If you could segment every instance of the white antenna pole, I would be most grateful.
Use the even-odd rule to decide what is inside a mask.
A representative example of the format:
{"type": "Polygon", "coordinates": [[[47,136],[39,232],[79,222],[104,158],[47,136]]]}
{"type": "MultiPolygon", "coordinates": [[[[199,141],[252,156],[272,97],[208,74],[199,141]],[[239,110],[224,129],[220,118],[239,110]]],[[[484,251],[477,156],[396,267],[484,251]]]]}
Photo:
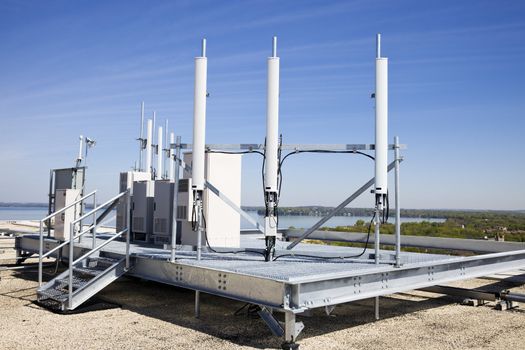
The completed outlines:
{"type": "Polygon", "coordinates": [[[279,161],[278,157],[279,149],[279,86],[280,64],[279,57],[277,57],[277,37],[274,36],[272,43],[272,56],[268,58],[267,65],[268,69],[267,84],[267,107],[266,130],[265,159],[264,185],[265,195],[266,214],[265,221],[266,250],[265,261],[271,261],[275,252],[275,244],[277,232],[277,221],[276,204],[278,200],[278,173],[279,161]]]}
{"type": "Polygon", "coordinates": [[[165,150],[163,150],[163,156],[165,159],[164,174],[164,178],[170,178],[168,177],[169,167],[169,161],[170,149],[171,145],[169,141],[169,131],[168,127],[169,123],[167,118],[165,121],[164,138],[164,142],[166,143],[165,148],[165,150]]]}
{"type": "Polygon", "coordinates": [[[152,147],[153,127],[153,121],[150,119],[148,119],[147,124],[147,128],[146,149],[146,166],[145,171],[151,174],[152,170],[152,147]]]}
{"type": "MultiPolygon", "coordinates": [[[[375,103],[376,104],[375,115],[375,192],[376,196],[384,197],[387,193],[387,186],[388,138],[388,58],[381,57],[380,46],[381,39],[380,34],[377,35],[376,80],[375,103]]],[[[378,198],[380,205],[384,204],[383,198],[378,198]]]]}
{"type": "Polygon", "coordinates": [[[193,141],[192,154],[193,158],[192,167],[192,190],[202,191],[204,187],[205,147],[206,104],[207,76],[207,59],[205,55],[206,53],[206,39],[202,39],[202,54],[203,56],[195,58],[195,79],[194,102],[194,114],[193,137],[193,141]]]}
{"type": "Polygon", "coordinates": [[[139,147],[139,154],[138,167],[138,171],[142,171],[142,167],[143,147],[143,139],[144,119],[144,101],[142,101],[141,106],[141,117],[140,128],[139,147]]]}
{"type": "Polygon", "coordinates": [[[273,56],[268,58],[267,96],[267,117],[266,121],[267,131],[266,135],[265,166],[265,192],[277,192],[278,163],[279,131],[278,125],[279,119],[279,74],[280,66],[279,57],[276,56],[277,46],[277,38],[273,36],[272,54],[273,56]]]}
{"type": "MultiPolygon", "coordinates": [[[[194,100],[194,117],[193,132],[192,161],[192,186],[195,204],[194,207],[197,219],[196,232],[197,230],[197,260],[201,260],[202,244],[202,237],[204,229],[203,224],[203,200],[205,160],[205,135],[206,113],[207,77],[206,39],[202,39],[202,56],[195,58],[195,77],[194,100]]],[[[196,291],[196,314],[198,311],[198,307],[199,293],[196,291]]]]}
{"type": "MultiPolygon", "coordinates": [[[[376,106],[375,111],[375,199],[375,217],[374,240],[374,255],[375,264],[379,266],[380,246],[380,238],[381,212],[384,208],[387,197],[387,188],[388,180],[387,176],[388,148],[388,59],[381,56],[381,35],[377,33],[376,42],[376,81],[375,102],[376,106]]],[[[379,320],[379,297],[375,297],[375,318],[379,320]]]]}
{"type": "Polygon", "coordinates": [[[76,166],[78,167],[82,161],[83,157],[83,145],[84,139],[83,135],[79,135],[79,150],[78,155],[76,161],[76,166]]]}
{"type": "Polygon", "coordinates": [[[174,173],[175,167],[175,162],[173,158],[174,152],[174,151],[171,147],[171,145],[175,143],[175,136],[173,132],[170,135],[170,145],[168,153],[169,157],[168,159],[169,159],[168,163],[169,171],[168,177],[171,181],[175,181],[174,173]]]}
{"type": "Polygon", "coordinates": [[[381,56],[381,35],[379,32],[376,36],[376,58],[380,58],[381,56]]]}
{"type": "Polygon", "coordinates": [[[163,152],[164,154],[163,147],[163,130],[162,126],[158,128],[157,147],[157,166],[156,179],[162,179],[163,167],[163,152]]]}

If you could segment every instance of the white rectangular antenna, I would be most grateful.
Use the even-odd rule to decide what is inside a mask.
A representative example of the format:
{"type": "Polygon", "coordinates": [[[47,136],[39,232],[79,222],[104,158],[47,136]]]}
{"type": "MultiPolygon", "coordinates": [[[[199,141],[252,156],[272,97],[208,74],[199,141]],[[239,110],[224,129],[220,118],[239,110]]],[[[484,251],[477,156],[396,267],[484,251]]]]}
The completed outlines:
{"type": "Polygon", "coordinates": [[[147,124],[147,128],[146,149],[146,166],[145,171],[151,174],[152,168],[152,147],[153,127],[153,121],[150,119],[148,119],[147,124]]]}
{"type": "Polygon", "coordinates": [[[277,57],[277,38],[273,36],[272,57],[268,58],[267,64],[268,68],[267,85],[267,115],[266,124],[267,128],[265,154],[265,171],[264,184],[266,192],[277,192],[278,164],[279,132],[279,72],[280,66],[279,57],[277,57]]]}
{"type": "Polygon", "coordinates": [[[376,77],[375,102],[376,107],[375,114],[375,191],[376,195],[387,195],[387,185],[388,181],[387,176],[388,148],[388,58],[381,57],[380,46],[381,37],[378,33],[377,38],[376,77]]]}
{"type": "Polygon", "coordinates": [[[194,100],[194,113],[193,136],[193,142],[192,151],[193,155],[192,170],[192,189],[195,190],[200,191],[204,190],[205,150],[205,135],[206,113],[207,76],[207,59],[205,55],[206,53],[206,39],[202,39],[202,56],[195,58],[195,77],[194,100]]]}
{"type": "Polygon", "coordinates": [[[175,136],[173,132],[170,135],[170,141],[168,149],[169,149],[168,154],[169,155],[168,162],[168,170],[169,172],[168,177],[171,181],[175,181],[174,174],[175,166],[175,162],[173,158],[174,154],[175,154],[174,149],[171,148],[171,144],[175,144],[175,136]]]}
{"type": "Polygon", "coordinates": [[[164,157],[163,144],[163,128],[162,126],[158,128],[157,147],[157,164],[156,179],[158,180],[162,179],[163,169],[163,161],[164,157]]]}
{"type": "Polygon", "coordinates": [[[168,176],[169,166],[170,166],[169,162],[169,158],[170,152],[169,153],[170,145],[172,145],[168,142],[169,138],[168,124],[169,125],[168,119],[165,120],[164,139],[165,144],[166,142],[165,149],[164,151],[163,149],[163,157],[165,158],[164,167],[164,172],[163,177],[165,178],[169,178],[168,176]]]}
{"type": "Polygon", "coordinates": [[[142,101],[141,106],[141,118],[140,127],[139,146],[139,151],[138,168],[136,167],[138,171],[142,171],[142,167],[143,147],[143,132],[144,126],[143,128],[144,120],[144,101],[142,101]]]}

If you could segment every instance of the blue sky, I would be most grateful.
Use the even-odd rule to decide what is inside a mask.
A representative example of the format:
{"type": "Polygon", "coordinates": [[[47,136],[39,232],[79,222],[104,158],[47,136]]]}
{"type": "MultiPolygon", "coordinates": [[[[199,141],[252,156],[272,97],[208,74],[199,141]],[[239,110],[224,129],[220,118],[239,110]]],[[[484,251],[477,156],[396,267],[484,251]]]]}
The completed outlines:
{"type": "MultiPolygon", "coordinates": [[[[5,1],[0,2],[0,161],[3,167],[0,177],[0,201],[46,201],[49,168],[73,166],[79,134],[88,135],[99,142],[88,158],[88,189],[98,188],[105,198],[117,193],[118,172],[129,169],[136,159],[140,101],[145,100],[147,116],[155,109],[160,123],[168,117],[171,128],[187,142],[191,142],[193,100],[193,57],[199,54],[201,37],[208,38],[208,100],[207,143],[263,143],[265,132],[266,57],[271,53],[271,36],[278,35],[281,61],[281,129],[285,143],[372,143],[374,134],[374,106],[370,96],[374,88],[375,33],[383,33],[383,54],[390,58],[390,138],[397,134],[408,146],[401,172],[402,206],[408,208],[525,209],[525,89],[523,64],[525,57],[525,3],[520,1],[114,1],[5,1]]],[[[347,155],[297,155],[286,160],[281,205],[336,205],[373,175],[373,164],[366,158],[347,155]]],[[[259,157],[252,155],[243,157],[243,205],[262,205],[259,157]]],[[[373,206],[373,196],[364,194],[354,206],[373,206]]]]}

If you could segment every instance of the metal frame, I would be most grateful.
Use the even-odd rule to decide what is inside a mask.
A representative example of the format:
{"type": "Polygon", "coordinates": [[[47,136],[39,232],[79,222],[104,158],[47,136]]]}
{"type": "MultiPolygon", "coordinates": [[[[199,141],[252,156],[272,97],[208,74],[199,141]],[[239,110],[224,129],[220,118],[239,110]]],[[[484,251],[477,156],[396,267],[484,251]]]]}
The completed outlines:
{"type": "MultiPolygon", "coordinates": [[[[295,341],[302,328],[301,324],[296,322],[295,315],[315,308],[326,307],[348,302],[429,287],[455,281],[475,278],[525,267],[525,249],[515,251],[467,257],[444,257],[438,260],[415,263],[407,261],[400,267],[390,264],[374,265],[354,269],[351,262],[340,264],[341,268],[334,272],[293,277],[293,270],[287,280],[251,275],[239,272],[237,268],[239,260],[233,260],[232,268],[215,268],[204,265],[206,260],[197,263],[193,253],[180,254],[175,262],[170,262],[170,250],[165,250],[163,254],[143,254],[130,252],[134,262],[134,268],[127,274],[137,277],[228,298],[260,305],[272,310],[285,312],[285,341],[295,341]]],[[[34,251],[38,249],[36,237],[20,236],[18,247],[26,251],[34,251]]],[[[108,247],[109,242],[103,246],[99,246],[101,251],[112,256],[122,256],[128,252],[123,242],[115,242],[122,248],[108,247]]],[[[90,241],[75,246],[72,258],[82,256],[85,249],[90,248],[90,241]]],[[[46,240],[46,249],[50,250],[59,245],[58,241],[46,240]]],[[[211,253],[208,258],[222,259],[211,253]]],[[[360,263],[368,261],[363,258],[360,263]]],[[[267,264],[261,260],[259,264],[267,264]]]]}
{"type": "MultiPolygon", "coordinates": [[[[368,150],[375,150],[375,144],[282,144],[281,147],[282,150],[292,151],[317,150],[337,151],[368,150]]],[[[250,144],[207,144],[205,147],[207,151],[222,150],[241,151],[264,150],[264,144],[258,144],[254,143],[250,144]]],[[[193,144],[184,143],[180,143],[180,149],[191,149],[193,144]]],[[[387,149],[395,150],[395,144],[390,144],[387,149]]],[[[408,147],[404,144],[399,144],[399,149],[405,149],[408,147]]],[[[177,148],[177,143],[170,144],[170,148],[175,149],[177,148]]]]}

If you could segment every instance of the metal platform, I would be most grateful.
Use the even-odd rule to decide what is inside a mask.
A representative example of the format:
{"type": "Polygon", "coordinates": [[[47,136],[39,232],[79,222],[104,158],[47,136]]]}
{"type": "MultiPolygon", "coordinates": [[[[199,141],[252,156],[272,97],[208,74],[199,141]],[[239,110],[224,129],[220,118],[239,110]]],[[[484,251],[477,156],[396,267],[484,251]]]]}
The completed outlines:
{"type": "MultiPolygon", "coordinates": [[[[368,250],[362,257],[355,259],[321,259],[313,257],[287,256],[272,262],[265,262],[262,256],[255,253],[203,253],[201,261],[197,261],[195,252],[180,248],[177,252],[175,262],[170,262],[170,250],[148,245],[132,244],[129,251],[134,266],[127,274],[145,279],[256,304],[270,310],[286,312],[286,320],[283,331],[286,340],[295,340],[301,329],[294,316],[314,308],[325,307],[358,300],[427,287],[454,281],[478,277],[525,267],[525,250],[488,254],[466,257],[403,252],[401,257],[402,267],[393,266],[393,251],[381,251],[380,265],[374,264],[373,250],[368,250]]],[[[297,245],[295,254],[314,253],[333,257],[355,255],[361,252],[361,248],[306,244],[297,245]]],[[[38,253],[39,235],[25,235],[16,238],[17,250],[23,253],[38,253]]],[[[125,242],[112,241],[100,251],[104,256],[118,258],[125,256],[125,242]]],[[[242,248],[262,249],[265,242],[251,235],[242,239],[242,248]]],[[[92,248],[92,240],[88,238],[74,246],[75,257],[80,256],[92,248]]],[[[47,252],[60,243],[52,239],[45,239],[44,248],[47,252]]],[[[278,242],[277,255],[291,252],[284,249],[288,242],[278,242]]],[[[98,234],[97,245],[112,237],[98,234]]],[[[67,248],[61,256],[68,258],[67,248]]]]}

